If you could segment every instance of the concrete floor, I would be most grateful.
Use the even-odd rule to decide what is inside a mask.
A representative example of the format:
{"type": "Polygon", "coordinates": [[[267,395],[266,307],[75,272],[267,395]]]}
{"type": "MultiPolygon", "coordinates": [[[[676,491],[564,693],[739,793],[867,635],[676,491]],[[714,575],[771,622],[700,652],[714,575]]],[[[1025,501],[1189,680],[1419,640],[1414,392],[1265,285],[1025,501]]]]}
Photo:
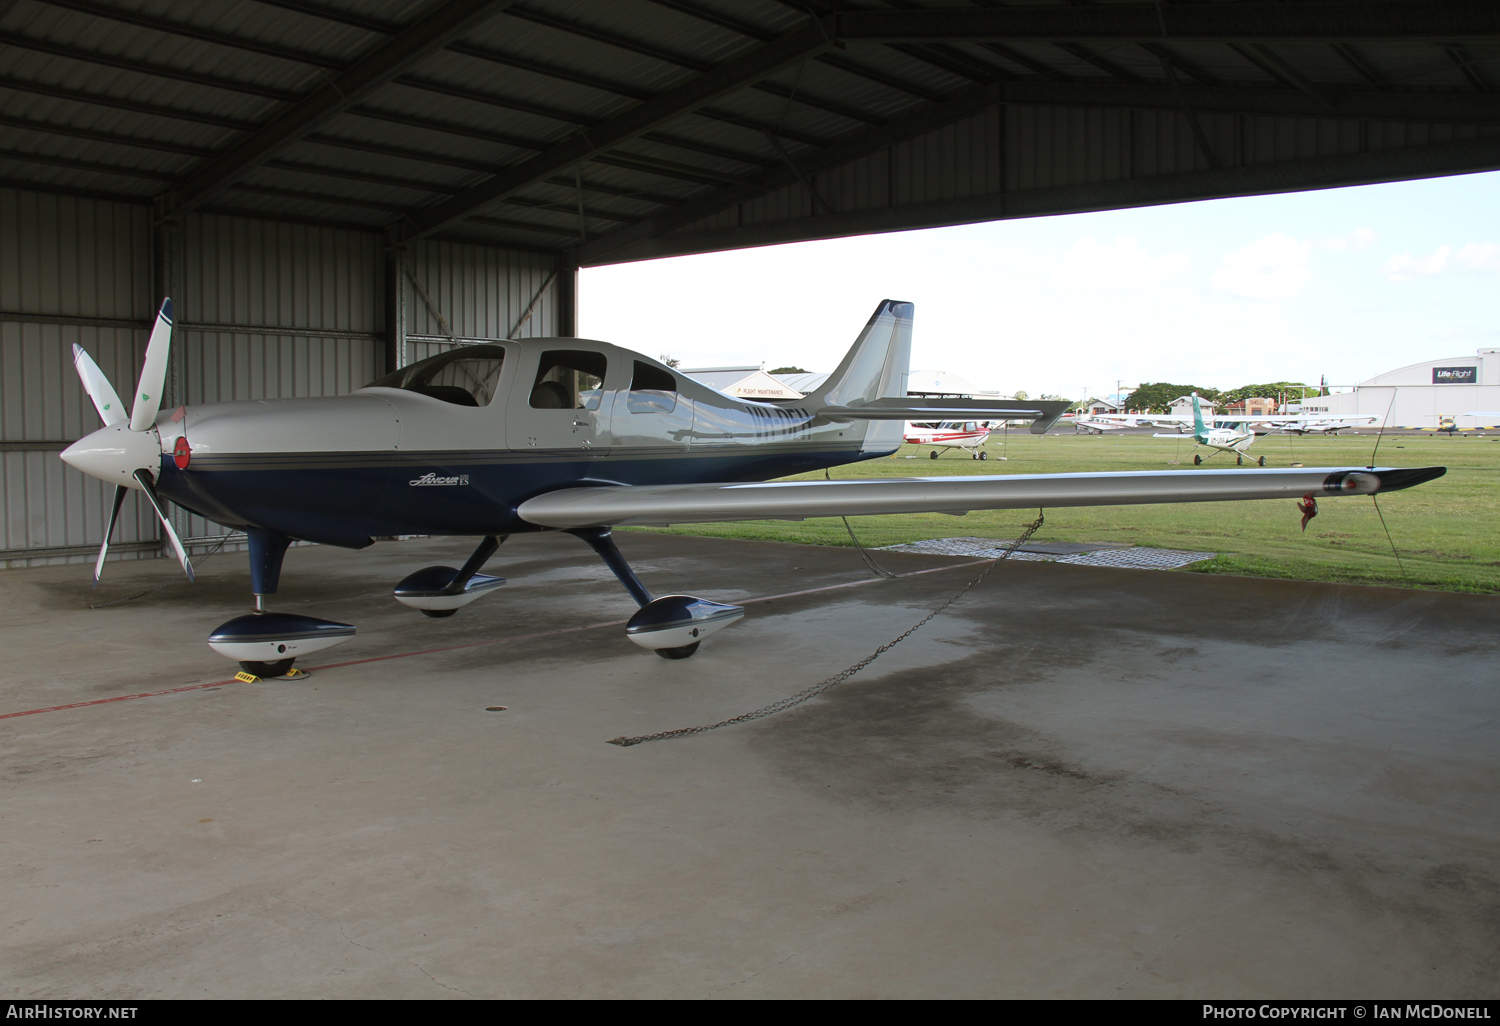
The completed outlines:
{"type": "MultiPolygon", "coordinates": [[[[958,569],[763,603],[685,662],[666,662],[632,646],[618,626],[548,633],[628,617],[631,603],[580,542],[553,536],[511,539],[490,567],[512,583],[447,621],[421,619],[389,598],[390,584],[420,565],[461,560],[466,545],[435,541],[383,543],[370,550],[293,549],[276,607],[358,623],[355,641],[306,661],[308,667],[502,638],[494,644],[327,669],[304,681],[240,684],[0,720],[1,989],[4,997],[1495,997],[1500,976],[1500,682],[1496,598],[1019,562],[1002,568],[949,612],[826,698],[753,725],[624,749],[605,739],[710,721],[747,711],[839,671],[920,618],[974,572],[958,569]]],[[[222,555],[204,564],[198,585],[175,583],[121,606],[86,608],[173,578],[166,561],[112,563],[97,594],[81,564],[0,573],[0,714],[224,679],[235,669],[203,644],[207,631],[246,606],[244,555],[222,555]]],[[[620,542],[653,589],[741,599],[864,579],[852,550],[625,534],[620,542]]],[[[957,564],[953,558],[885,553],[882,560],[900,571],[957,564]]]]}

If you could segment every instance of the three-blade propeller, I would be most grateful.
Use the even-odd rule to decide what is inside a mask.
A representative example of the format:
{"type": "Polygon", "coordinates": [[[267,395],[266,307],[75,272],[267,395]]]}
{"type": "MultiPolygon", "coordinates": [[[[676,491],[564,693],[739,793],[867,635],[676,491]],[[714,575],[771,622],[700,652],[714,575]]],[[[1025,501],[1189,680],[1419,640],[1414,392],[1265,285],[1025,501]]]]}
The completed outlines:
{"type": "MultiPolygon", "coordinates": [[[[165,380],[173,323],[173,310],[171,298],[163,301],[150,337],[131,412],[128,417],[115,390],[103,372],[80,346],[74,345],[74,362],[85,391],[95,406],[106,428],[122,426],[135,433],[154,432],[165,380]]],[[[169,518],[157,489],[152,471],[144,467],[134,467],[129,474],[149,500],[189,580],[195,580],[195,575],[186,551],[169,518]]],[[[107,555],[111,538],[129,486],[116,482],[112,508],[94,571],[94,586],[98,584],[107,555]]]]}

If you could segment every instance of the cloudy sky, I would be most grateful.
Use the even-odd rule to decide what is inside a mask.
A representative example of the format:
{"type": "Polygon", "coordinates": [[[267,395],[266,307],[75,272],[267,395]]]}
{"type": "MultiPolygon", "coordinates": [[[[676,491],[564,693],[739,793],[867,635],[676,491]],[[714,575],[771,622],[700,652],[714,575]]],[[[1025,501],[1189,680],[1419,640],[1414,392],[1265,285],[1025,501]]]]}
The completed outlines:
{"type": "Polygon", "coordinates": [[[1221,388],[1282,379],[1349,385],[1397,366],[1500,345],[1500,172],[1395,184],[1013,221],[772,247],[583,270],[580,287],[580,334],[652,354],[669,353],[690,366],[730,364],[800,365],[811,370],[831,370],[882,297],[916,302],[913,367],[956,370],[982,388],[1080,396],[1114,391],[1114,382],[1168,381],[1221,388]]]}

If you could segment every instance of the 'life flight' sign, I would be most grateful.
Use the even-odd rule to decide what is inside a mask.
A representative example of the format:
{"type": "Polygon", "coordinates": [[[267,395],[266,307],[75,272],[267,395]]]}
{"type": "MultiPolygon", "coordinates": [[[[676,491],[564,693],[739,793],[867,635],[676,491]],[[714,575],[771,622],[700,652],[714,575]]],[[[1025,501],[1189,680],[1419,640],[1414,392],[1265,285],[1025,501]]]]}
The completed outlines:
{"type": "Polygon", "coordinates": [[[1468,384],[1475,384],[1477,380],[1477,367],[1473,366],[1463,367],[1433,367],[1432,372],[1432,383],[1437,384],[1459,383],[1468,384]]]}

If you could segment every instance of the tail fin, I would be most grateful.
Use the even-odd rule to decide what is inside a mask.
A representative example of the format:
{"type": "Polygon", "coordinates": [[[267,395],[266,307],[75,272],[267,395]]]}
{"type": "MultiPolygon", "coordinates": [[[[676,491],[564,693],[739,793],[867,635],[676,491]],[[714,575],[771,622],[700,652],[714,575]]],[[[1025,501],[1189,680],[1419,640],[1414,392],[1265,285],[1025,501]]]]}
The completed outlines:
{"type": "Polygon", "coordinates": [[[1207,432],[1202,415],[1199,396],[1195,392],[1192,393],[1194,417],[1194,422],[1195,434],[1201,436],[1206,436],[1207,432]]]}
{"type": "Polygon", "coordinates": [[[911,336],[914,308],[911,302],[882,300],[845,357],[824,383],[807,398],[817,405],[845,406],[858,405],[883,397],[905,397],[909,370],[911,336]]]}

